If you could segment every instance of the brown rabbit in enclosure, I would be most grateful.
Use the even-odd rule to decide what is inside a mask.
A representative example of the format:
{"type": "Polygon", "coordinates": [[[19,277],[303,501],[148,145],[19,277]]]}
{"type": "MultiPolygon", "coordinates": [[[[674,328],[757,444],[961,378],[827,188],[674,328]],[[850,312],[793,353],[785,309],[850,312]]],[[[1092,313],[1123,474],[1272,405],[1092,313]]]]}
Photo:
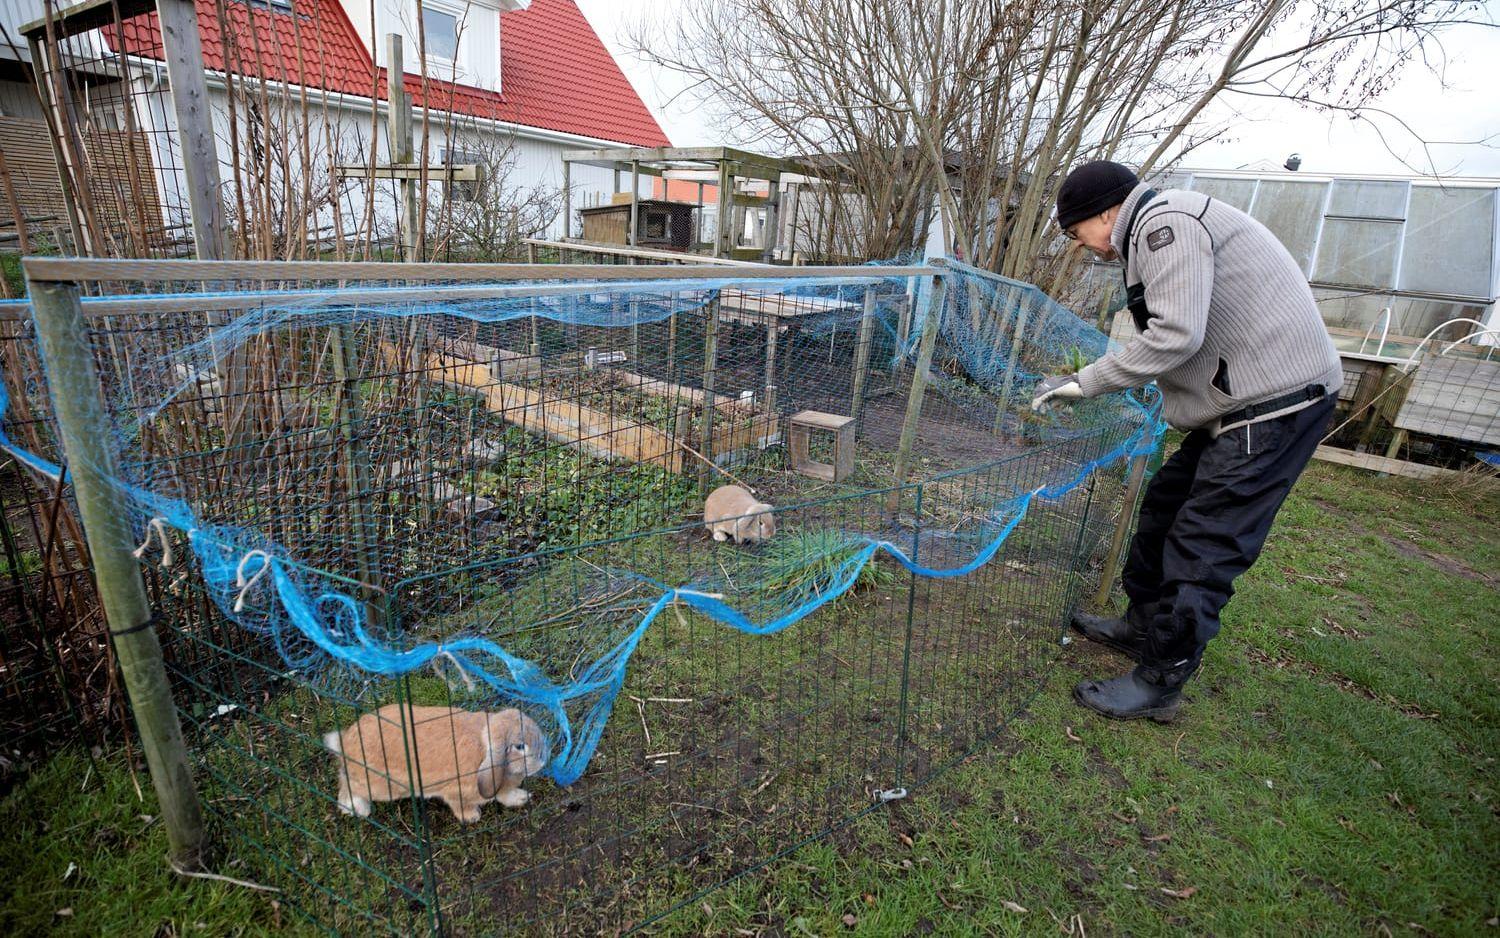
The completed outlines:
{"type": "Polygon", "coordinates": [[[550,746],[537,723],[515,708],[485,714],[444,707],[392,704],[363,715],[347,729],[324,734],[324,745],[340,760],[339,810],[361,817],[369,816],[372,802],[397,800],[415,795],[443,800],[462,824],[479,821],[481,804],[493,800],[507,807],[522,807],[531,795],[519,787],[522,781],[544,769],[550,757],[550,746]],[[414,785],[412,773],[421,781],[414,785]]]}
{"type": "Polygon", "coordinates": [[[771,539],[775,533],[775,519],[772,505],[758,502],[746,489],[736,485],[724,485],[711,492],[704,503],[704,524],[717,542],[732,537],[736,544],[761,542],[771,539]]]}

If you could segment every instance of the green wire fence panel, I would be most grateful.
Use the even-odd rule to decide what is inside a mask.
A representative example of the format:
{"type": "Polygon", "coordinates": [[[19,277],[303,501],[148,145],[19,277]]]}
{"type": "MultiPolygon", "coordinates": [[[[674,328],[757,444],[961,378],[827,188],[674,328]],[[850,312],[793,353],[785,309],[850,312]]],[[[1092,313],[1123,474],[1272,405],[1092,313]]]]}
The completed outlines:
{"type": "MultiPolygon", "coordinates": [[[[967,268],[754,269],[74,262],[28,263],[32,280],[75,282],[107,404],[117,492],[130,511],[211,825],[244,875],[279,886],[288,904],[330,929],[546,932],[639,926],[932,776],[998,730],[1038,684],[1064,622],[1120,511],[1123,464],[1157,445],[1161,426],[1151,397],[1116,395],[1037,415],[1026,404],[1037,377],[1103,354],[1106,339],[1031,287],[967,268]]],[[[48,424],[49,398],[74,393],[13,356],[3,443],[44,483],[62,457],[48,424]]]]}

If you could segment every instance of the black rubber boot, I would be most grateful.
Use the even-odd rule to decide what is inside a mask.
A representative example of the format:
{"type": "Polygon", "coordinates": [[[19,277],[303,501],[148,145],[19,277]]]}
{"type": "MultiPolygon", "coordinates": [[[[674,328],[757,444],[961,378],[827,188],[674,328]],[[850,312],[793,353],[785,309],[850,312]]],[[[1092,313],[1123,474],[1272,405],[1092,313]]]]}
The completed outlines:
{"type": "Polygon", "coordinates": [[[1145,650],[1146,628],[1149,624],[1149,613],[1133,606],[1124,617],[1104,617],[1076,611],[1071,620],[1072,628],[1090,641],[1101,644],[1118,652],[1137,662],[1141,661],[1145,650]]]}
{"type": "Polygon", "coordinates": [[[1082,705],[1113,719],[1130,720],[1146,718],[1161,723],[1173,722],[1178,713],[1181,701],[1180,686],[1168,687],[1156,684],[1142,678],[1136,670],[1119,677],[1100,681],[1083,681],[1074,688],[1074,699],[1082,705]]]}

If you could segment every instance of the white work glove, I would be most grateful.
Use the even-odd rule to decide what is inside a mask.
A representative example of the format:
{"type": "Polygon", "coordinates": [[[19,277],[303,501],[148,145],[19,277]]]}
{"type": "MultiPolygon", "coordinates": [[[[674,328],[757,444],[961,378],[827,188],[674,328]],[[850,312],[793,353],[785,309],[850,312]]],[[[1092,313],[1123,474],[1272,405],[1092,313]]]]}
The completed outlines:
{"type": "Polygon", "coordinates": [[[1031,405],[1032,411],[1039,412],[1049,409],[1054,401],[1081,399],[1084,395],[1076,374],[1053,376],[1047,377],[1036,387],[1031,405]]]}

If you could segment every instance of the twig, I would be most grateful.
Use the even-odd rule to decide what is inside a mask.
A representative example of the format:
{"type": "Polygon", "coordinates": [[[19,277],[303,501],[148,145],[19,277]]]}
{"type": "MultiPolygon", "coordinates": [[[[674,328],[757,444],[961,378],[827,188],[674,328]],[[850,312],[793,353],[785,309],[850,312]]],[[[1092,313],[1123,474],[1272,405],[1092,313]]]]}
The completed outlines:
{"type": "Polygon", "coordinates": [[[751,792],[752,796],[757,795],[765,789],[774,781],[779,777],[780,772],[779,770],[768,775],[766,779],[751,792]]]}
{"type": "Polygon", "coordinates": [[[757,494],[757,490],[697,451],[681,440],[677,440],[676,444],[693,456],[700,460],[714,470],[729,478],[733,482],[744,488],[752,495],[757,494]]]}
{"type": "Polygon", "coordinates": [[[738,588],[735,584],[731,576],[721,560],[716,557],[715,559],[725,577],[727,583],[730,589],[737,592],[738,588]]]}
{"type": "Polygon", "coordinates": [[[644,702],[641,698],[630,696],[630,699],[636,703],[641,721],[645,738],[646,748],[651,747],[651,737],[645,715],[644,702]]]}
{"type": "Polygon", "coordinates": [[[182,868],[173,860],[169,859],[169,864],[177,874],[187,877],[222,882],[247,888],[262,891],[277,893],[282,892],[279,888],[212,873],[190,871],[182,868]]]}

